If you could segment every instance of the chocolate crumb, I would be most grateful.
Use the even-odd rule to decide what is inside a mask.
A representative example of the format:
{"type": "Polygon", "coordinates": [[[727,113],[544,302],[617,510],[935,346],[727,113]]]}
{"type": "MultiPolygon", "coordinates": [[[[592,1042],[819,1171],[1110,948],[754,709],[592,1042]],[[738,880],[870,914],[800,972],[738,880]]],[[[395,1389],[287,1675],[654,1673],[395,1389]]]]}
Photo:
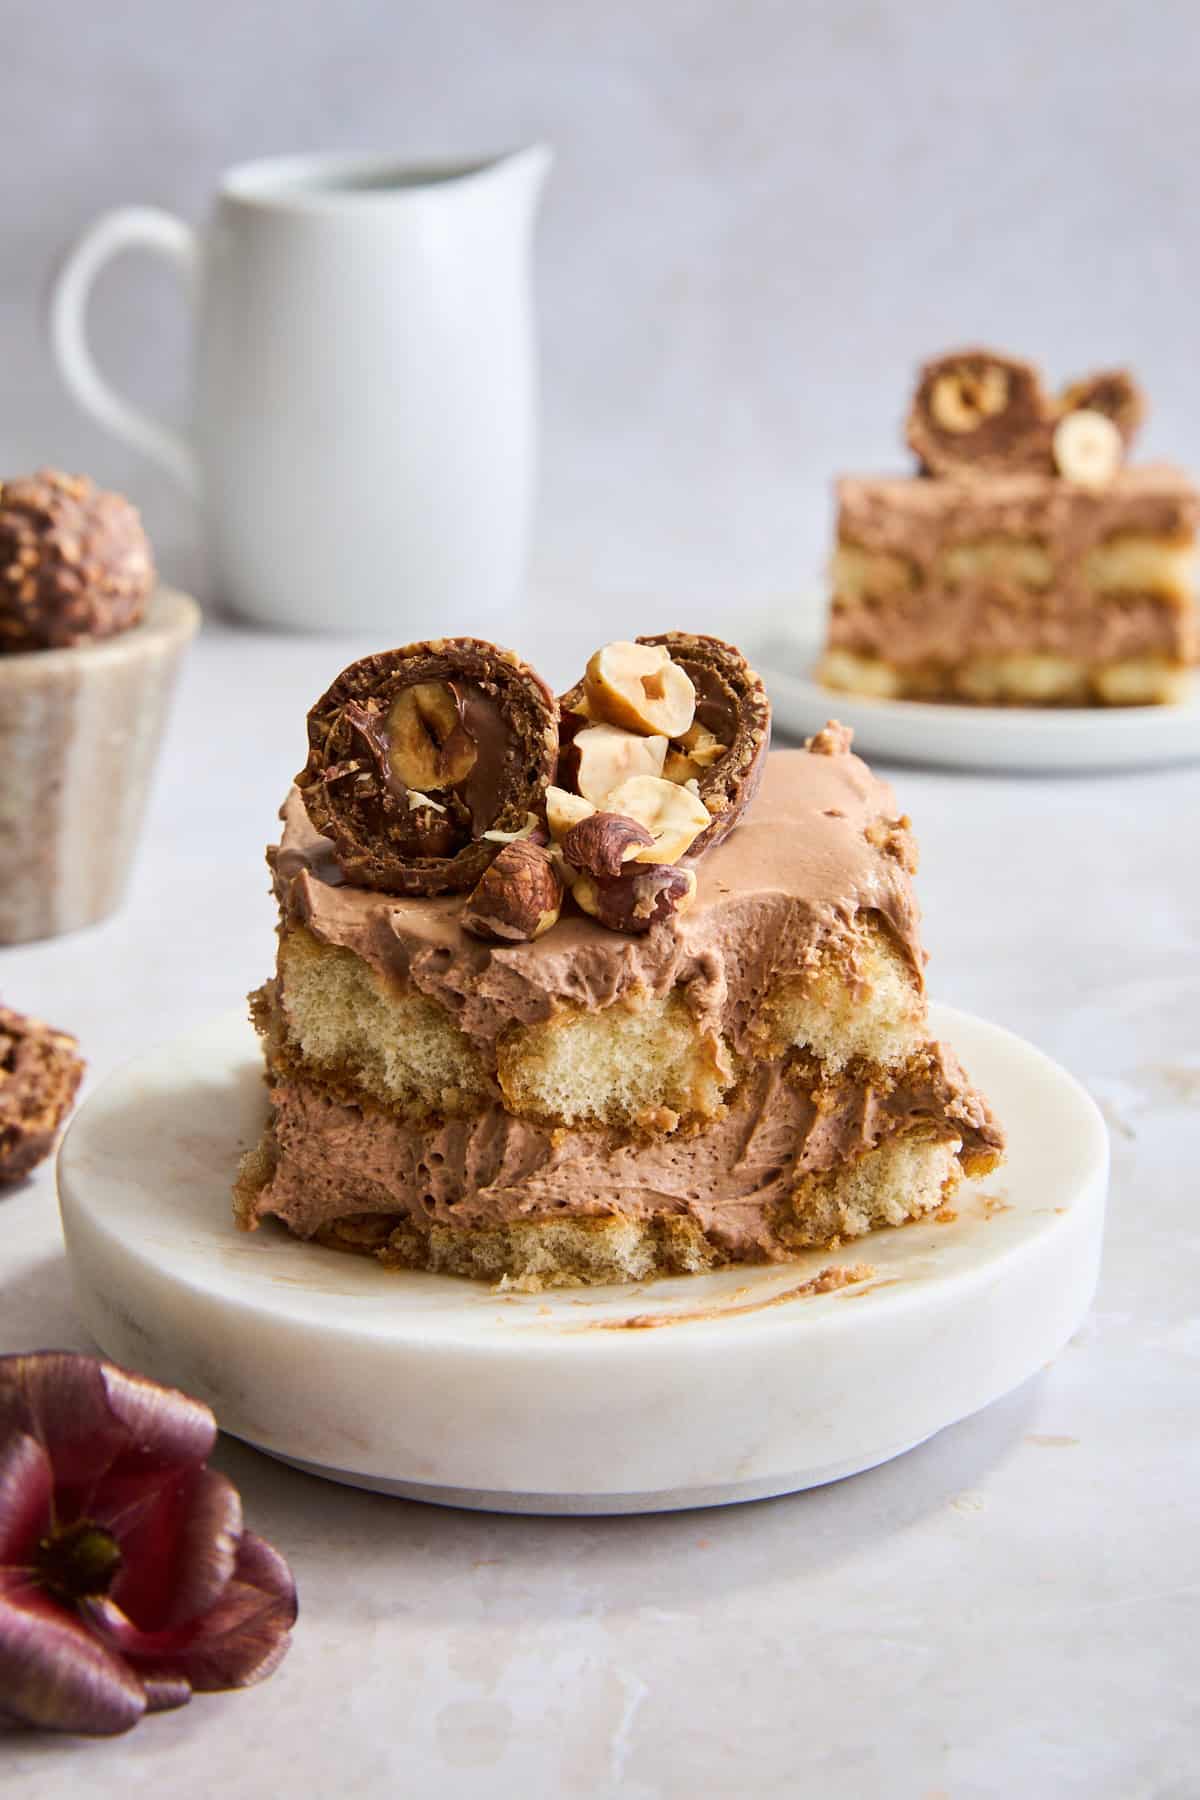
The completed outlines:
{"type": "Polygon", "coordinates": [[[853,729],[842,726],[837,720],[830,720],[823,728],[805,741],[804,748],[811,754],[832,756],[849,753],[852,747],[853,729]]]}
{"type": "Polygon", "coordinates": [[[52,1151],[57,1135],[70,1110],[85,1069],[76,1038],[0,1004],[0,1185],[23,1178],[52,1151]]]}

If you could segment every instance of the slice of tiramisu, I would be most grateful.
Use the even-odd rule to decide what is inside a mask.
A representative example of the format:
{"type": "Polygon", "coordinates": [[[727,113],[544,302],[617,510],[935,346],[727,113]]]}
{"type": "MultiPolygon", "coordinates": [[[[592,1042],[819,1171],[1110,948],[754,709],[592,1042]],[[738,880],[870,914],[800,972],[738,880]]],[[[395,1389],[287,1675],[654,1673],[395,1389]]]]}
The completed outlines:
{"type": "Polygon", "coordinates": [[[713,639],[671,633],[601,650],[557,710],[536,676],[510,655],[463,640],[393,652],[347,669],[309,716],[310,758],[283,810],[283,839],[269,853],[281,915],[277,974],[252,999],[267,1054],[272,1113],[261,1145],[244,1161],[235,1203],[245,1228],[272,1214],[298,1235],[399,1265],[538,1286],[619,1281],[787,1257],[937,1209],[962,1176],[997,1164],[1003,1136],[948,1049],[929,1040],[908,820],[833,724],[801,750],[768,753],[769,708],[759,680],[737,652],[713,639]]]}
{"type": "Polygon", "coordinates": [[[1030,366],[988,351],[963,351],[935,360],[922,371],[908,420],[908,440],[921,464],[913,477],[846,477],[837,483],[837,545],[832,566],[832,601],[821,677],[827,687],[886,697],[1002,704],[1121,705],[1172,702],[1185,696],[1200,643],[1195,593],[1195,541],[1200,495],[1187,475],[1167,465],[1126,466],[1123,457],[1144,412],[1139,392],[1124,372],[1094,376],[1051,398],[1030,366]]]}

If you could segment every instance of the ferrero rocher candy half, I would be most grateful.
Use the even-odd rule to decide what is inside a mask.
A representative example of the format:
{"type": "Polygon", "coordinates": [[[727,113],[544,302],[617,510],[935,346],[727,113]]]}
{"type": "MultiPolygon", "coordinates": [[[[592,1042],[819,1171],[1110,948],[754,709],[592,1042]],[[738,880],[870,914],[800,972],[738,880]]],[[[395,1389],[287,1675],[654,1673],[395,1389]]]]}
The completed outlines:
{"type": "Polygon", "coordinates": [[[693,725],[671,746],[667,756],[677,759],[666,771],[673,781],[692,784],[710,816],[711,823],[690,845],[692,858],[716,846],[733,830],[753,800],[764,774],[771,733],[771,706],[761,679],[736,648],[712,636],[670,632],[637,641],[666,648],[675,666],[689,676],[697,696],[693,725]]]}
{"type": "Polygon", "coordinates": [[[547,820],[565,880],[579,907],[612,929],[638,933],[691,905],[697,891],[693,872],[681,869],[728,835],[750,804],[763,774],[770,737],[770,705],[761,681],[736,649],[710,636],[673,632],[606,645],[591,658],[584,679],[561,699],[560,752],[556,784],[547,791],[547,820]]]}
{"type": "Polygon", "coordinates": [[[399,894],[432,895],[472,890],[504,846],[543,816],[545,791],[554,774],[558,745],[556,701],[544,681],[513,653],[476,638],[430,640],[366,657],[346,668],[308,714],[309,759],[296,780],[313,826],[330,840],[341,872],[355,885],[399,894]]]}
{"type": "Polygon", "coordinates": [[[1058,398],[1057,409],[1060,418],[1081,411],[1099,414],[1111,421],[1119,433],[1123,450],[1127,452],[1145,417],[1147,408],[1144,393],[1127,370],[1109,370],[1097,372],[1069,383],[1058,398]]]}
{"type": "Polygon", "coordinates": [[[1040,376],[1034,365],[984,348],[969,348],[940,356],[922,366],[906,425],[906,439],[927,474],[961,479],[1029,469],[1050,469],[1050,438],[1057,410],[1043,388],[1040,376]]]}

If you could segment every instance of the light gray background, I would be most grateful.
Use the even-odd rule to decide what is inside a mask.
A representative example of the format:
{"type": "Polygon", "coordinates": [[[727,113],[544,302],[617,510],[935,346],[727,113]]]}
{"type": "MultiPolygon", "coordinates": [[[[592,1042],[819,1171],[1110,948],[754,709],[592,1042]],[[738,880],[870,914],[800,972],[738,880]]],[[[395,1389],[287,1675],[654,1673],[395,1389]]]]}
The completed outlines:
{"type": "MultiPolygon", "coordinates": [[[[202,217],[216,174],[229,162],[269,152],[331,146],[453,156],[545,136],[559,151],[537,245],[544,376],[543,482],[534,571],[535,591],[583,606],[590,595],[655,593],[736,606],[811,585],[823,554],[832,471],[900,463],[897,427],[916,358],[975,336],[1039,356],[1056,378],[1114,358],[1137,366],[1155,408],[1145,448],[1185,460],[1197,452],[1200,375],[1194,357],[1200,258],[1193,206],[1200,141],[1195,0],[1160,0],[1152,9],[1105,0],[879,4],[874,0],[607,0],[602,7],[541,0],[456,0],[403,6],[382,0],[114,0],[108,5],[1,0],[0,473],[52,460],[127,489],[142,503],[169,575],[204,586],[187,507],[165,480],[81,418],[59,388],[40,337],[39,299],[57,250],[102,207],[138,199],[202,217]]],[[[128,261],[103,279],[95,330],[107,369],[157,409],[182,417],[186,395],[184,311],[166,273],[128,261]]]]}

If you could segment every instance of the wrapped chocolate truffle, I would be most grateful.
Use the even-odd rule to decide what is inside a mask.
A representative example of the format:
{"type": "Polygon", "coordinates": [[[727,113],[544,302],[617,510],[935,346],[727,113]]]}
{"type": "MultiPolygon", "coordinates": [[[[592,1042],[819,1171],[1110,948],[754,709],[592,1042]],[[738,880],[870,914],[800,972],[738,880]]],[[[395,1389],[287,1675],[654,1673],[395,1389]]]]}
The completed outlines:
{"type": "Polygon", "coordinates": [[[88,478],[45,469],[33,476],[0,483],[0,653],[69,647],[124,631],[142,620],[156,577],[152,553],[137,510],[123,496],[98,489],[88,478]]]}
{"type": "Polygon", "coordinates": [[[545,789],[553,777],[558,746],[556,701],[541,679],[512,653],[472,637],[421,642],[365,658],[345,669],[308,714],[309,759],[295,780],[314,827],[329,839],[344,877],[359,886],[400,894],[431,895],[473,890],[504,844],[531,832],[543,814],[545,789]]]}

